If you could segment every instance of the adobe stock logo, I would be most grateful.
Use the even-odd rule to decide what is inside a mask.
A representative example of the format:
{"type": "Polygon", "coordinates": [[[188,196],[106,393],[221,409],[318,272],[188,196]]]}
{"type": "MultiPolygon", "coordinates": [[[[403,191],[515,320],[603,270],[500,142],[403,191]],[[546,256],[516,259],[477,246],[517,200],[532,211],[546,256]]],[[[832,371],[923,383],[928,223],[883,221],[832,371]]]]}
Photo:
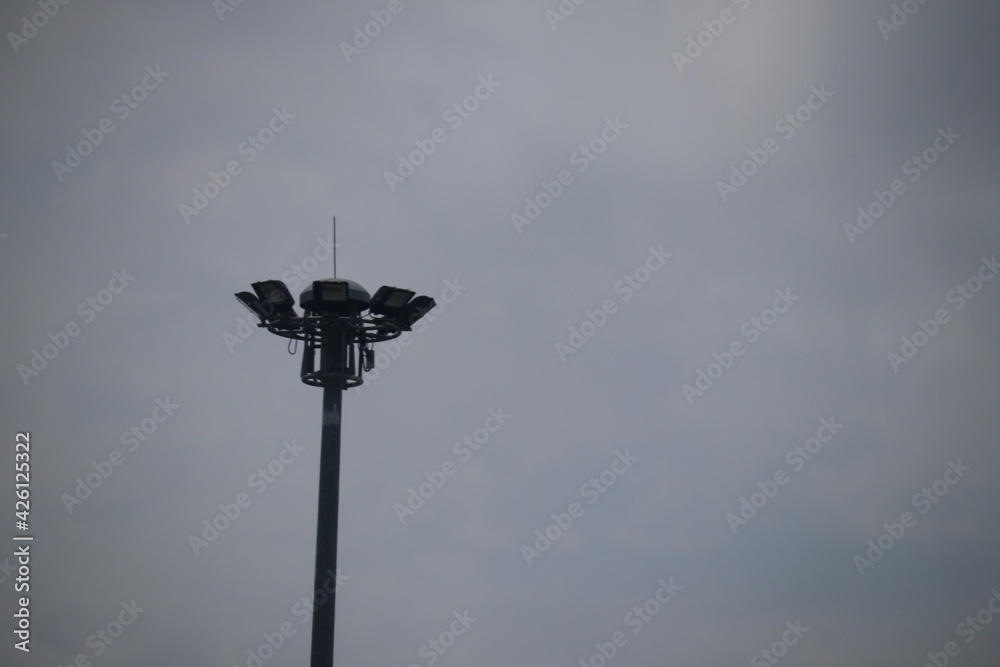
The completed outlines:
{"type": "MultiPolygon", "coordinates": [[[[651,597],[647,598],[642,604],[635,606],[625,614],[621,624],[630,629],[633,636],[641,632],[663,609],[667,607],[684,587],[674,582],[673,577],[669,577],[666,581],[661,577],[658,581],[659,586],[651,597]]],[[[613,632],[607,641],[593,643],[596,650],[586,658],[580,658],[578,662],[581,667],[607,667],[614,659],[619,651],[629,643],[630,637],[624,630],[619,629],[613,632]]]]}
{"type": "MultiPolygon", "coordinates": [[[[730,196],[736,193],[761,169],[767,164],[771,156],[777,153],[782,146],[781,141],[770,135],[757,147],[751,147],[745,151],[748,157],[738,164],[731,164],[729,178],[725,181],[720,180],[716,181],[716,188],[723,202],[727,201],[730,196]]],[[[803,128],[816,112],[820,111],[828,100],[833,97],[833,92],[827,90],[825,83],[818,86],[812,85],[804,102],[792,111],[786,113],[775,122],[774,128],[786,142],[791,140],[797,131],[803,128]]]]}
{"type": "Polygon", "coordinates": [[[121,434],[120,441],[125,452],[119,449],[113,449],[106,458],[92,461],[91,466],[94,471],[75,478],[76,486],[72,494],[63,493],[61,497],[68,514],[72,515],[75,506],[81,506],[99,488],[103,485],[126,460],[127,453],[134,453],[154,436],[159,428],[180,406],[172,402],[169,395],[162,399],[156,398],[155,407],[148,416],[121,434]]]}
{"type": "Polygon", "coordinates": [[[770,308],[765,308],[759,316],[752,317],[741,325],[740,330],[741,334],[749,339],[746,346],[738,339],[731,342],[721,353],[713,352],[713,361],[708,363],[704,369],[697,368],[694,386],[685,383],[681,388],[689,406],[693,405],[696,397],[701,397],[727,372],[746,351],[749,345],[757,342],[761,336],[778,322],[779,318],[791,308],[795,301],[799,300],[800,296],[792,293],[790,287],[775,290],[776,297],[770,308]]]}
{"type": "MultiPolygon", "coordinates": [[[[220,511],[209,519],[202,520],[200,535],[192,533],[187,539],[195,557],[199,557],[201,552],[212,544],[252,505],[253,499],[248,493],[240,491],[232,501],[217,504],[220,511]]],[[[255,490],[256,496],[263,493],[280,478],[290,465],[296,461],[305,450],[293,437],[291,442],[285,440],[277,456],[247,477],[247,486],[255,490]]]]}
{"type": "MultiPolygon", "coordinates": [[[[883,523],[884,532],[875,538],[866,541],[867,549],[863,555],[856,554],[852,559],[860,577],[865,576],[865,570],[874,567],[905,535],[908,529],[915,527],[918,519],[912,512],[903,512],[897,521],[883,523]]],[[[950,490],[973,469],[962,464],[961,458],[947,461],[946,467],[941,477],[922,489],[912,497],[911,502],[914,508],[919,510],[921,515],[926,514],[947,495],[950,490]]]]}
{"type": "Polygon", "coordinates": [[[393,505],[393,509],[400,523],[405,524],[406,519],[414,515],[445,485],[448,479],[459,471],[462,465],[469,462],[473,456],[488,444],[492,438],[513,416],[504,412],[502,406],[487,409],[488,416],[482,424],[453,444],[452,451],[458,459],[458,463],[451,459],[446,459],[433,470],[423,472],[426,480],[408,488],[408,494],[405,500],[405,504],[398,502],[393,505]]]}
{"type": "MultiPolygon", "coordinates": [[[[415,337],[409,332],[405,332],[397,338],[388,341],[377,350],[374,361],[374,367],[369,371],[364,383],[354,388],[355,392],[360,393],[367,388],[386,370],[392,365],[393,361],[401,356],[403,349],[414,343],[415,337]]],[[[422,334],[430,324],[443,315],[448,306],[456,301],[469,286],[460,283],[459,278],[443,280],[444,286],[436,300],[436,306],[413,324],[413,334],[422,334]]]]}
{"type": "MultiPolygon", "coordinates": [[[[132,625],[146,608],[138,606],[136,600],[132,598],[131,602],[122,601],[120,605],[121,609],[112,619],[87,637],[85,644],[95,658],[105,653],[124,633],[126,628],[132,625]]],[[[88,666],[93,663],[85,651],[80,651],[66,666],[88,666]]]]}
{"type": "MultiPolygon", "coordinates": [[[[555,344],[555,351],[564,365],[568,357],[581,349],[587,341],[595,336],[598,330],[605,326],[611,316],[618,312],[619,305],[614,298],[607,298],[596,311],[586,310],[585,318],[577,325],[568,328],[569,335],[566,343],[558,340],[555,344]]],[[[623,295],[621,301],[628,301],[649,281],[654,273],[660,270],[674,254],[663,251],[662,243],[658,248],[649,245],[649,254],[643,263],[617,281],[613,287],[614,293],[623,295]]]]}
{"type": "Polygon", "coordinates": [[[37,35],[39,30],[45,27],[60,11],[60,5],[66,5],[72,0],[38,0],[37,5],[42,11],[36,11],[30,17],[26,15],[22,17],[20,33],[8,32],[7,36],[15,54],[18,54],[20,47],[37,35]]]}
{"type": "Polygon", "coordinates": [[[575,12],[578,6],[585,4],[588,0],[560,0],[556,11],[549,9],[545,11],[544,15],[548,22],[553,32],[556,31],[560,23],[566,22],[575,12]]]}
{"type": "Polygon", "coordinates": [[[883,37],[884,41],[888,41],[890,34],[899,30],[907,23],[911,16],[915,15],[924,4],[926,4],[927,0],[903,0],[902,5],[893,4],[891,13],[888,22],[884,19],[880,19],[875,23],[883,37]]]}
{"type": "MultiPolygon", "coordinates": [[[[939,332],[943,326],[951,321],[951,316],[945,308],[939,308],[934,312],[933,317],[926,320],[917,318],[917,329],[909,336],[902,336],[898,354],[894,349],[886,354],[893,372],[898,374],[902,366],[911,362],[930,342],[939,332]]],[[[962,283],[958,284],[944,296],[947,304],[954,304],[954,311],[958,312],[981,291],[992,278],[1000,272],[1000,265],[995,254],[990,258],[983,256],[977,272],[962,283]]]]}
{"type": "Polygon", "coordinates": [[[790,621],[785,622],[785,628],[780,639],[773,642],[769,648],[760,651],[751,658],[751,667],[767,667],[775,664],[787,654],[789,647],[796,645],[809,631],[808,627],[803,626],[799,618],[794,623],[790,621]]]}
{"type": "MultiPolygon", "coordinates": [[[[782,468],[778,468],[768,480],[755,482],[759,490],[741,498],[739,507],[735,513],[729,512],[724,517],[735,536],[739,528],[746,525],[762,511],[770,501],[775,498],[781,488],[789,483],[791,476],[782,468]]],[[[803,444],[797,445],[788,451],[783,459],[791,467],[792,473],[799,473],[815,457],[819,454],[825,444],[830,443],[844,426],[836,421],[836,417],[832,416],[828,419],[824,418],[820,419],[820,425],[813,436],[808,438],[803,444]]]]}
{"type": "MultiPolygon", "coordinates": [[[[424,138],[417,138],[412,143],[417,147],[406,155],[402,153],[398,154],[398,163],[395,171],[386,170],[383,175],[390,192],[396,192],[397,187],[403,184],[437,151],[437,147],[450,139],[448,134],[442,127],[436,127],[424,138]]],[[[478,83],[469,95],[447,108],[440,116],[454,133],[480,108],[482,104],[491,98],[503,82],[494,80],[492,73],[478,76],[478,83]]]]}
{"type": "MultiPolygon", "coordinates": [[[[844,223],[843,228],[848,241],[851,245],[885,215],[902,196],[908,192],[907,183],[898,178],[890,182],[886,190],[882,191],[877,190],[873,191],[874,200],[857,208],[856,224],[844,223]]],[[[909,183],[915,183],[938,161],[941,156],[951,148],[962,135],[953,131],[951,124],[947,128],[937,127],[937,134],[931,143],[918,154],[913,155],[901,165],[900,169],[903,175],[908,176],[909,183]]]]}
{"type": "Polygon", "coordinates": [[[364,49],[371,45],[372,41],[380,35],[384,29],[388,28],[394,17],[404,11],[405,7],[400,0],[389,0],[385,8],[370,11],[373,20],[366,22],[363,27],[359,25],[354,27],[352,43],[341,41],[339,45],[347,63],[351,63],[354,56],[361,54],[364,49]]]}
{"type": "MultiPolygon", "coordinates": [[[[964,639],[965,644],[969,644],[992,623],[995,617],[1000,616],[1000,592],[995,588],[990,590],[991,596],[986,602],[974,615],[970,614],[955,627],[955,634],[964,639]]],[[[922,667],[946,667],[950,662],[950,658],[957,657],[961,650],[957,641],[947,641],[940,652],[928,651],[928,661],[922,667]]]]}
{"type": "Polygon", "coordinates": [[[230,185],[234,178],[243,172],[243,168],[263,153],[279,134],[283,132],[297,116],[288,112],[286,105],[279,110],[276,106],[272,108],[272,117],[256,133],[249,135],[236,148],[237,154],[244,157],[244,165],[235,159],[228,160],[218,172],[212,170],[208,172],[209,179],[201,186],[192,188],[191,203],[181,202],[178,206],[179,212],[186,225],[191,223],[192,219],[198,216],[230,185]]]}
{"type": "Polygon", "coordinates": [[[213,0],[212,5],[216,12],[220,22],[225,20],[225,14],[228,13],[235,12],[237,8],[242,4],[243,0],[213,0]]]}
{"type": "MultiPolygon", "coordinates": [[[[543,212],[555,203],[575,180],[570,170],[564,169],[559,172],[554,180],[550,181],[541,180],[542,191],[537,191],[533,197],[525,197],[524,202],[523,215],[516,211],[510,215],[511,222],[519,235],[523,233],[523,228],[532,224],[539,219],[543,212]]],[[[620,116],[616,115],[613,120],[609,117],[604,118],[604,128],[586,144],[581,144],[571,154],[569,158],[570,165],[576,167],[577,173],[583,173],[620,138],[630,125],[620,120],[620,116]]]]}
{"type": "MultiPolygon", "coordinates": [[[[24,385],[28,386],[30,379],[39,376],[69,345],[73,338],[79,335],[84,328],[76,321],[72,319],[54,333],[48,332],[47,337],[51,341],[42,345],[40,350],[32,347],[29,365],[19,364],[16,369],[24,385]]],[[[76,312],[82,319],[84,324],[91,324],[100,313],[105,311],[116,297],[123,292],[135,277],[127,273],[124,266],[120,271],[114,269],[106,288],[102,288],[93,296],[88,297],[77,305],[76,312]]]]}
{"type": "MultiPolygon", "coordinates": [[[[717,18],[703,20],[702,24],[705,29],[699,32],[694,36],[689,36],[686,41],[686,45],[683,52],[677,50],[673,52],[672,57],[679,72],[683,73],[685,66],[690,66],[725,32],[726,26],[734,24],[739,15],[730,9],[723,9],[717,18]]],[[[751,0],[732,0],[732,3],[737,5],[741,11],[746,11],[751,5],[751,0]]]]}
{"type": "MultiPolygon", "coordinates": [[[[452,615],[454,619],[446,629],[439,633],[437,637],[433,637],[419,647],[418,655],[425,660],[425,665],[433,665],[456,643],[457,639],[466,633],[479,618],[472,616],[469,610],[465,609],[462,613],[455,611],[452,615]]],[[[410,663],[409,667],[419,667],[418,663],[410,663]]]]}
{"type": "MultiPolygon", "coordinates": [[[[62,183],[67,175],[80,166],[83,162],[117,127],[111,117],[105,117],[98,121],[93,129],[86,128],[82,130],[83,139],[75,143],[66,144],[64,162],[54,160],[51,164],[57,182],[62,183]]],[[[119,121],[124,121],[171,73],[161,71],[159,64],[154,67],[147,66],[142,80],[128,91],[115,98],[109,106],[110,111],[116,115],[119,121]]]]}
{"type": "MultiPolygon", "coordinates": [[[[533,543],[534,549],[527,544],[522,544],[520,550],[528,566],[532,566],[532,561],[539,558],[574,525],[574,520],[581,518],[585,512],[584,506],[578,502],[571,502],[564,513],[551,513],[552,522],[543,529],[534,530],[535,539],[533,543]]],[[[637,456],[630,455],[628,447],[623,451],[615,450],[615,457],[608,468],[581,485],[579,492],[580,496],[587,499],[588,504],[593,505],[639,460],[637,456]]]]}

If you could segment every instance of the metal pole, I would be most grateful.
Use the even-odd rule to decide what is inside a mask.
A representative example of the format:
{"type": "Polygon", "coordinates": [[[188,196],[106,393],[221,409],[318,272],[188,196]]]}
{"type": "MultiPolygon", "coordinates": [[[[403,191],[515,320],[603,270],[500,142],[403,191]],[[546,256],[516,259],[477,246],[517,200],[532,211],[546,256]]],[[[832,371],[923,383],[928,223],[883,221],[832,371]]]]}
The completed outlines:
{"type": "MultiPolygon", "coordinates": [[[[311,645],[311,667],[332,667],[334,655],[335,600],[336,571],[341,435],[341,416],[343,381],[339,379],[324,386],[323,411],[314,588],[314,595],[325,590],[329,595],[328,599],[314,610],[311,645]]],[[[346,343],[343,326],[336,324],[323,331],[321,341],[321,371],[341,374],[345,372],[346,343]]]]}

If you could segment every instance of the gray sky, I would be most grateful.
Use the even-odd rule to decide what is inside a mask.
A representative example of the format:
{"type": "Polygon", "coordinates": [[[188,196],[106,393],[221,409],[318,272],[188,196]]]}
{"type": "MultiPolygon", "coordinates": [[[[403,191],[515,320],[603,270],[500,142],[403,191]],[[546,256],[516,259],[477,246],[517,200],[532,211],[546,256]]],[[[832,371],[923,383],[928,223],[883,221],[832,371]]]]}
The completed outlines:
{"type": "Polygon", "coordinates": [[[14,542],[3,552],[3,665],[308,665],[319,450],[321,391],[303,385],[282,340],[241,324],[246,314],[232,296],[255,280],[284,277],[297,294],[306,281],[332,275],[330,216],[338,216],[338,272],[367,286],[400,285],[437,298],[441,307],[400,347],[383,347],[377,376],[345,396],[336,645],[337,664],[531,666],[615,665],[924,665],[934,656],[964,667],[993,665],[1000,648],[997,413],[1000,317],[996,22],[1000,9],[987,2],[648,1],[374,2],[348,8],[321,3],[77,2],[49,6],[23,0],[3,4],[0,274],[4,503],[14,506],[14,439],[21,429],[31,433],[31,655],[13,649],[14,542]]]}

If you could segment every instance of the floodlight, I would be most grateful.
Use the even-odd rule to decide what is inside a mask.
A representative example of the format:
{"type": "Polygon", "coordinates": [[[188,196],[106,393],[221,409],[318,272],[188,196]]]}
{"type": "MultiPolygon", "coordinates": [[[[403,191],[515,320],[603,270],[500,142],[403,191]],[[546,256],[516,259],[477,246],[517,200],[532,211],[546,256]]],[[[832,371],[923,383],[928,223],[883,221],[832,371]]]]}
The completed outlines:
{"type": "Polygon", "coordinates": [[[339,280],[341,281],[314,281],[313,285],[314,293],[314,297],[322,301],[341,302],[346,302],[348,299],[348,285],[347,281],[339,280]]]}
{"type": "Polygon", "coordinates": [[[243,291],[235,294],[239,302],[259,318],[262,323],[266,322],[273,312],[273,308],[269,304],[262,301],[257,297],[249,292],[243,291]]]}
{"type": "Polygon", "coordinates": [[[436,307],[436,303],[433,298],[426,296],[417,296],[408,302],[405,306],[401,308],[396,318],[396,322],[404,331],[409,331],[414,323],[425,315],[429,311],[436,307]]]}
{"type": "Polygon", "coordinates": [[[411,290],[388,286],[381,286],[372,298],[369,306],[371,313],[388,317],[394,317],[398,316],[402,308],[408,303],[415,293],[411,290]]]}
{"type": "Polygon", "coordinates": [[[281,280],[268,280],[252,283],[252,287],[262,301],[273,308],[273,319],[280,319],[284,317],[296,315],[293,308],[295,302],[286,285],[281,280]]]}
{"type": "Polygon", "coordinates": [[[350,311],[359,313],[368,307],[370,296],[363,286],[353,281],[344,279],[326,279],[313,281],[300,295],[300,304],[306,312],[326,314],[343,313],[350,311]]]}

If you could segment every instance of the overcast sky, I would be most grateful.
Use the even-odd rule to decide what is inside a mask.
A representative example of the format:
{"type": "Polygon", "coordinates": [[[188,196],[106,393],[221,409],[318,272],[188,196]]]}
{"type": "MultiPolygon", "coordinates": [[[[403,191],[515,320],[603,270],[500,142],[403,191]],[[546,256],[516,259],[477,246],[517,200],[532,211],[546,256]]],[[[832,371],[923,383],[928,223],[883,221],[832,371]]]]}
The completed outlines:
{"type": "Polygon", "coordinates": [[[992,667],[1000,650],[998,384],[1000,332],[997,5],[990,2],[695,0],[517,0],[492,4],[398,0],[355,3],[17,1],[3,3],[0,318],[4,503],[14,507],[15,433],[31,432],[30,530],[4,534],[31,534],[30,655],[14,649],[15,542],[2,552],[3,665],[308,665],[322,393],[302,383],[284,340],[252,327],[233,294],[257,280],[283,277],[297,295],[308,280],[332,276],[330,216],[338,216],[338,273],[369,288],[396,284],[434,297],[440,305],[401,346],[381,346],[377,373],[344,397],[336,662],[343,665],[430,666],[867,665],[992,667]]]}

